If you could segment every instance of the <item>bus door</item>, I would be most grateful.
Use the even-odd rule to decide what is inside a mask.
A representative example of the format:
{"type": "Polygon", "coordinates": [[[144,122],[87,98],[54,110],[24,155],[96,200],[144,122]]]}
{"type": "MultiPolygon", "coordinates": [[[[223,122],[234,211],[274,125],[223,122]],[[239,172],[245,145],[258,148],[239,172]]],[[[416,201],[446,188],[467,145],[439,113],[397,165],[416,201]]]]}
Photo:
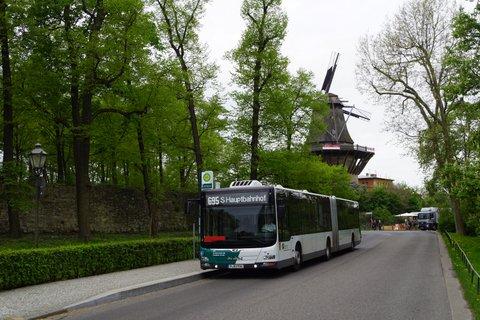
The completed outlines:
{"type": "Polygon", "coordinates": [[[278,238],[279,242],[278,253],[279,257],[278,258],[279,261],[292,258],[292,252],[291,241],[290,233],[287,226],[287,221],[286,198],[287,196],[285,192],[277,191],[276,194],[276,201],[277,222],[278,238]]]}
{"type": "Polygon", "coordinates": [[[331,218],[332,230],[332,242],[331,247],[332,245],[332,251],[337,251],[339,246],[339,241],[338,234],[339,236],[338,227],[338,215],[336,202],[336,198],[334,197],[330,197],[331,218]]]}

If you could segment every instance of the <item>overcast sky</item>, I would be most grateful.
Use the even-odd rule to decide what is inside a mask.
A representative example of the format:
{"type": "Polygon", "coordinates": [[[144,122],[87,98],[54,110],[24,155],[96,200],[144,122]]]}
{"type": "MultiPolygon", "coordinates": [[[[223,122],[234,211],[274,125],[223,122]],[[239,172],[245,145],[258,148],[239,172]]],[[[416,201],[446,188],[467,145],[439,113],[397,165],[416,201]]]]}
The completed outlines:
{"type": "MultiPolygon", "coordinates": [[[[315,75],[316,84],[320,89],[333,51],[340,53],[339,64],[330,91],[338,95],[361,109],[371,112],[371,122],[365,122],[355,119],[349,120],[348,125],[351,136],[356,144],[375,148],[375,155],[368,164],[362,174],[369,173],[376,173],[380,176],[394,179],[397,183],[404,182],[412,186],[422,186],[424,175],[414,159],[408,155],[408,150],[397,144],[395,134],[385,131],[385,122],[384,107],[372,103],[356,89],[355,77],[356,51],[359,38],[364,35],[377,33],[388,20],[406,0],[339,0],[333,1],[321,0],[284,0],[283,5],[289,19],[287,36],[284,42],[282,52],[290,59],[290,72],[302,68],[312,71],[315,75]]],[[[224,58],[224,54],[238,44],[245,24],[240,15],[241,0],[212,0],[207,7],[200,36],[202,42],[208,45],[210,56],[220,67],[220,81],[227,89],[231,83],[232,64],[224,58]]]]}

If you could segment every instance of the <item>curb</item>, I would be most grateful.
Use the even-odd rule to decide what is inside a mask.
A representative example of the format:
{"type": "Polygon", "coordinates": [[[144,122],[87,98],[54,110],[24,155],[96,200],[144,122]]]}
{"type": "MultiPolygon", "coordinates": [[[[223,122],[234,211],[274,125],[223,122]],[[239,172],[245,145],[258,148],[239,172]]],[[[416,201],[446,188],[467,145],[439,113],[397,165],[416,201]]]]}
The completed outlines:
{"type": "Polygon", "coordinates": [[[94,307],[103,304],[117,301],[132,297],[138,296],[193,282],[215,276],[224,273],[220,270],[213,270],[209,271],[201,271],[185,274],[178,276],[153,281],[109,291],[80,302],[52,312],[31,318],[31,320],[48,318],[54,316],[83,308],[94,307]]]}
{"type": "Polygon", "coordinates": [[[450,258],[447,248],[440,233],[441,232],[437,232],[437,239],[439,243],[439,250],[442,269],[443,274],[452,317],[453,320],[470,320],[474,318],[463,295],[463,290],[455,273],[450,258]]]}

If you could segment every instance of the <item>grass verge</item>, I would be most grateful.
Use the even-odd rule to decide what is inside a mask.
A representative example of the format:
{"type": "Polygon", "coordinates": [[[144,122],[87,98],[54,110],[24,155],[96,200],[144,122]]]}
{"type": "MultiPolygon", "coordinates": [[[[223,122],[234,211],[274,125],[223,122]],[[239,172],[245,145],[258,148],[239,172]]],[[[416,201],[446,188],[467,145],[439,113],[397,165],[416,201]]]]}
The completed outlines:
{"type": "MultiPolygon", "coordinates": [[[[461,260],[460,253],[453,248],[446,235],[443,234],[443,238],[446,245],[454,268],[457,276],[463,288],[464,295],[476,320],[480,320],[480,295],[477,294],[476,283],[476,278],[472,284],[471,281],[471,277],[467,269],[461,260]]],[[[455,234],[451,234],[452,238],[459,244],[467,255],[475,269],[480,272],[480,237],[474,237],[462,236],[455,234]]]]}

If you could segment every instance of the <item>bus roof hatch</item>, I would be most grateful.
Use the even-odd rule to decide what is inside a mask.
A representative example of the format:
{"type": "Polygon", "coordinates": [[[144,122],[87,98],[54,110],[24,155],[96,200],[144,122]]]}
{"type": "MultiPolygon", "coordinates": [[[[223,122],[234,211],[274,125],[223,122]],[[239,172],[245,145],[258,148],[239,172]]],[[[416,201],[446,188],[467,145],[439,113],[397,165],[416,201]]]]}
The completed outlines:
{"type": "Polygon", "coordinates": [[[258,187],[263,186],[263,184],[257,180],[243,180],[239,181],[235,181],[231,182],[230,186],[231,188],[244,187],[258,187]]]}

